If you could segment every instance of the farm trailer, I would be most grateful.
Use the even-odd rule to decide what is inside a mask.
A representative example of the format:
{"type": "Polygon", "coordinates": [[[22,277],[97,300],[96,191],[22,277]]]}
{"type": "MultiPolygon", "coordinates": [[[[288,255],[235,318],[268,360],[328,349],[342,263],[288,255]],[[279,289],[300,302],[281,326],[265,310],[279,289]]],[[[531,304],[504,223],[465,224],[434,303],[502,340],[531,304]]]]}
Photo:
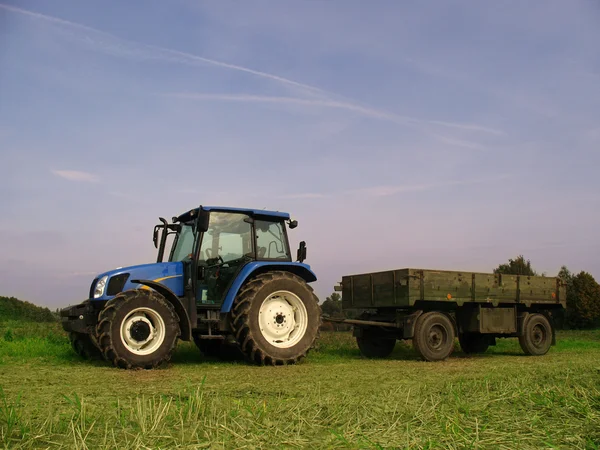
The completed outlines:
{"type": "Polygon", "coordinates": [[[194,342],[205,355],[227,358],[244,356],[253,363],[273,365],[292,364],[304,357],[313,345],[321,323],[320,308],[310,285],[317,277],[306,263],[306,244],[300,241],[296,261],[292,261],[287,230],[298,226],[288,213],[262,210],[201,206],[173,218],[171,223],[162,218],[154,228],[153,241],[159,252],[155,263],[119,268],[98,275],[91,283],[88,300],[61,310],[63,328],[68,331],[73,348],[80,356],[87,358],[100,356],[120,368],[153,368],[169,360],[178,339],[194,342]],[[167,260],[163,262],[167,239],[172,234],[173,240],[167,260]]]}
{"type": "Polygon", "coordinates": [[[464,353],[484,353],[490,345],[496,345],[496,338],[517,337],[524,352],[530,355],[544,355],[555,342],[553,313],[566,307],[566,286],[560,279],[548,277],[428,270],[406,268],[372,273],[343,276],[341,284],[334,288],[342,293],[342,309],[363,311],[357,319],[325,319],[354,325],[353,333],[362,354],[367,357],[386,357],[392,352],[397,340],[412,339],[414,348],[423,359],[430,361],[446,359],[452,353],[456,335],[464,353]]]}

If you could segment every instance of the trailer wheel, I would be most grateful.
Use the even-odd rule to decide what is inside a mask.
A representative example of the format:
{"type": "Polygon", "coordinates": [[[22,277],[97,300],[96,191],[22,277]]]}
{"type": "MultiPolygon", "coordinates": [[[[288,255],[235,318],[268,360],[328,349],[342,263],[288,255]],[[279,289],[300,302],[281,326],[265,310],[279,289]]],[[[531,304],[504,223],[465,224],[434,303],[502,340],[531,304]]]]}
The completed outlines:
{"type": "Polygon", "coordinates": [[[413,346],[423,359],[429,361],[436,361],[443,360],[449,357],[453,350],[455,337],[454,326],[450,318],[445,314],[436,311],[423,314],[416,320],[413,342],[413,346]]]}
{"type": "Polygon", "coordinates": [[[97,359],[102,359],[102,354],[101,352],[92,339],[90,335],[74,332],[69,332],[69,338],[70,342],[73,349],[78,355],[84,359],[92,360],[97,359]]]}
{"type": "Polygon", "coordinates": [[[385,358],[391,354],[396,344],[396,339],[373,334],[363,331],[363,335],[359,337],[357,335],[356,339],[358,347],[362,355],[368,358],[385,358]]]}
{"type": "Polygon", "coordinates": [[[527,318],[523,327],[522,334],[519,338],[519,342],[522,349],[527,355],[540,356],[546,354],[550,348],[552,341],[552,336],[553,332],[552,327],[548,319],[542,314],[537,313],[531,315],[527,318]]]}
{"type": "Polygon", "coordinates": [[[313,346],[318,336],[321,319],[318,301],[311,287],[301,278],[291,273],[282,271],[273,271],[260,274],[244,285],[234,301],[231,313],[231,325],[240,349],[248,360],[259,365],[276,365],[293,364],[303,358],[313,346]]]}
{"type": "Polygon", "coordinates": [[[490,344],[490,337],[487,335],[479,333],[460,333],[458,337],[461,348],[464,353],[469,354],[480,354],[486,352],[490,344]]]}
{"type": "Polygon", "coordinates": [[[162,295],[155,291],[142,289],[137,289],[120,293],[107,303],[99,316],[97,331],[99,346],[105,358],[117,367],[128,369],[137,368],[152,369],[169,360],[180,332],[179,319],[173,307],[162,295]]]}

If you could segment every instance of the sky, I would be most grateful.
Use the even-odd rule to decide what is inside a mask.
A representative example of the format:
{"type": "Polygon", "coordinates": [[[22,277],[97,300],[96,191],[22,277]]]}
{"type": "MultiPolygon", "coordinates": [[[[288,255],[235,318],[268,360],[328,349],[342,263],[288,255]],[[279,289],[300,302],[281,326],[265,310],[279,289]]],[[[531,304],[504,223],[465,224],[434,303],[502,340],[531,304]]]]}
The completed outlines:
{"type": "Polygon", "coordinates": [[[220,1],[172,0],[82,2],[74,0],[0,0],[0,163],[0,294],[55,308],[85,300],[94,275],[112,268],[155,261],[156,255],[150,236],[159,216],[169,218],[202,204],[288,211],[300,224],[290,232],[291,246],[307,241],[308,262],[319,277],[314,289],[323,301],[343,275],[407,267],[487,272],[522,253],[537,271],[554,276],[562,265],[600,277],[600,4],[595,1],[477,1],[414,2],[341,0],[271,1],[220,1]]]}

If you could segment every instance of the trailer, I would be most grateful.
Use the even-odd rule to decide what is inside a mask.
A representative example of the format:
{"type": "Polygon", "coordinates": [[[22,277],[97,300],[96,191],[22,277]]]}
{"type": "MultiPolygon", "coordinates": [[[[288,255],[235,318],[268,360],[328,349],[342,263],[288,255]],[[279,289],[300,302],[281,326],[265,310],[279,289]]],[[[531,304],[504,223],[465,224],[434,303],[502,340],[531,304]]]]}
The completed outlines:
{"type": "Polygon", "coordinates": [[[362,354],[367,357],[386,357],[392,352],[397,340],[412,340],[414,348],[423,359],[429,361],[445,360],[451,355],[457,336],[463,352],[471,354],[483,353],[500,338],[517,337],[524,352],[529,355],[544,355],[555,342],[554,317],[556,311],[566,308],[566,286],[562,280],[553,277],[448,271],[407,268],[378,272],[343,276],[340,285],[334,289],[342,292],[342,310],[361,311],[357,319],[324,319],[353,325],[353,333],[362,354]]]}

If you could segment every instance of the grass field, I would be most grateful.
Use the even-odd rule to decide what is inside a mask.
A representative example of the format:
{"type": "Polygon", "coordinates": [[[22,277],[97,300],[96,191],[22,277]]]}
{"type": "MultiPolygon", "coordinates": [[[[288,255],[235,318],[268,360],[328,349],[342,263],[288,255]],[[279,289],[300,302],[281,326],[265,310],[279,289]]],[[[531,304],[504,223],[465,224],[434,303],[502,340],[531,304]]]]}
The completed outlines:
{"type": "Polygon", "coordinates": [[[75,356],[58,325],[5,322],[0,327],[0,445],[9,448],[282,448],[295,447],[330,448],[600,448],[600,331],[558,333],[558,345],[542,358],[523,357],[515,339],[502,340],[485,355],[466,357],[458,347],[451,359],[437,363],[420,362],[408,345],[398,344],[393,356],[384,360],[362,359],[351,336],[345,333],[325,333],[316,350],[301,365],[282,367],[259,367],[204,359],[192,344],[180,343],[170,366],[152,371],[126,371],[115,369],[102,362],[85,362],[75,356]]]}

